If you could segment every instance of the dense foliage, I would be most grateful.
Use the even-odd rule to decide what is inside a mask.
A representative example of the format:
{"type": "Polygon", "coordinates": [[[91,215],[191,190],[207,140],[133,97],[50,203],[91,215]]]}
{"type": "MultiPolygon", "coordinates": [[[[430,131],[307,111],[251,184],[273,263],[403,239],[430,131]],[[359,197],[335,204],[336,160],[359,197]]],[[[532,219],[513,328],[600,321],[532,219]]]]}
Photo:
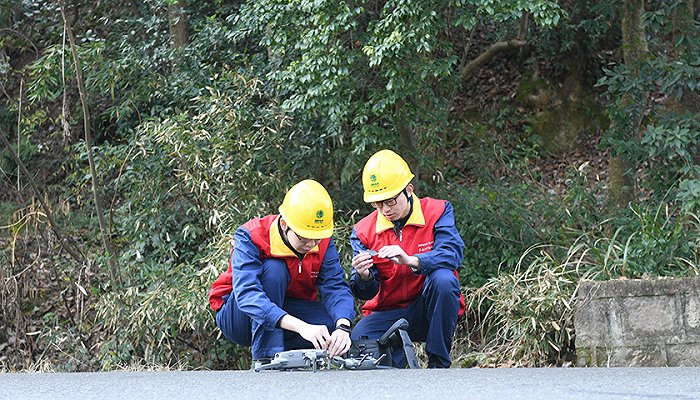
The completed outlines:
{"type": "Polygon", "coordinates": [[[354,222],[370,210],[362,201],[360,175],[366,157],[384,147],[403,154],[417,173],[418,195],[449,199],[454,204],[457,226],[466,244],[460,279],[470,307],[453,351],[462,365],[560,365],[571,361],[575,337],[572,320],[577,284],[582,279],[634,278],[665,275],[698,275],[700,184],[699,150],[700,57],[693,1],[648,1],[640,26],[649,50],[633,64],[623,57],[622,11],[615,1],[481,0],[407,0],[343,2],[320,0],[86,2],[65,2],[67,21],[77,39],[78,65],[73,61],[59,2],[0,0],[0,132],[12,145],[0,147],[0,369],[95,370],[121,368],[247,368],[249,353],[219,337],[205,296],[212,281],[226,266],[232,230],[248,218],[274,212],[289,185],[309,177],[322,182],[335,200],[336,238],[346,267],[351,255],[347,241],[354,222]],[[622,157],[634,179],[632,200],[620,209],[610,199],[613,182],[607,180],[607,156],[622,157]],[[95,210],[96,193],[105,205],[109,228],[104,234],[117,250],[118,272],[111,277],[95,210]],[[88,150],[83,132],[84,111],[89,113],[94,144],[88,150]],[[93,192],[89,158],[93,153],[100,188],[93,192]],[[77,67],[84,77],[85,93],[78,92],[77,67]],[[186,3],[185,14],[174,18],[173,8],[186,3]],[[173,28],[180,21],[187,25],[186,36],[173,28]],[[12,153],[30,170],[24,175],[12,153]]]}

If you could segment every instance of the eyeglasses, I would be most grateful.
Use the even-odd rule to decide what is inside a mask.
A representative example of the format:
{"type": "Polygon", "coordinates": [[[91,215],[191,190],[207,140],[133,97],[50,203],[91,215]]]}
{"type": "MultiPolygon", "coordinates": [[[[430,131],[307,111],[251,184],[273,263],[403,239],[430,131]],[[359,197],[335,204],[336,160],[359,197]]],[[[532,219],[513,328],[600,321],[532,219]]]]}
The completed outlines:
{"type": "Polygon", "coordinates": [[[374,202],[371,203],[371,206],[376,209],[380,209],[385,206],[389,207],[393,207],[397,204],[397,200],[399,196],[405,192],[401,191],[400,193],[393,197],[382,201],[374,202]]]}
{"type": "Polygon", "coordinates": [[[319,243],[322,239],[311,239],[301,236],[292,230],[288,226],[285,232],[285,235],[288,236],[290,231],[293,232],[297,239],[301,244],[305,244],[311,242],[319,243]]]}

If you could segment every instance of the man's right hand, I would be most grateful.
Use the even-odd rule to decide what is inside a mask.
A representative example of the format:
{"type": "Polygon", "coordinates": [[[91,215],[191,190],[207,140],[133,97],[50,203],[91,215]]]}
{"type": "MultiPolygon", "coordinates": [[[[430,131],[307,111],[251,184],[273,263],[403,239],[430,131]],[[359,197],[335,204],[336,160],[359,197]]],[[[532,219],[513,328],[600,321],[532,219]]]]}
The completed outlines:
{"type": "Polygon", "coordinates": [[[302,337],[312,343],[316,349],[327,349],[330,338],[330,335],[328,329],[325,325],[313,325],[305,323],[298,332],[302,337]]]}
{"type": "Polygon", "coordinates": [[[358,274],[362,280],[366,281],[370,279],[371,275],[370,269],[373,265],[372,256],[367,252],[362,252],[354,256],[352,260],[352,266],[358,274]]]}
{"type": "Polygon", "coordinates": [[[325,325],[311,325],[291,315],[287,314],[282,317],[279,326],[284,329],[296,332],[305,339],[313,344],[314,348],[323,350],[327,349],[330,338],[330,335],[328,329],[325,325]]]}

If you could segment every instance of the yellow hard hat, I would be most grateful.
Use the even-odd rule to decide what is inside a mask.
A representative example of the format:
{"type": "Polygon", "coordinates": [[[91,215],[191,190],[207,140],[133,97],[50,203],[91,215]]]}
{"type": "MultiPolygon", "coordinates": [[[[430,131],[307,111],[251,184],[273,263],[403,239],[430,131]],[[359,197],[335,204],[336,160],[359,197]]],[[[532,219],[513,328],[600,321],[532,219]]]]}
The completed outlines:
{"type": "Polygon", "coordinates": [[[393,151],[384,149],[371,156],[364,166],[362,179],[364,191],[364,201],[368,203],[382,201],[393,197],[399,193],[410,183],[414,176],[405,160],[393,151]]]}
{"type": "Polygon", "coordinates": [[[334,228],[333,221],[333,205],[330,196],[324,187],[319,183],[313,180],[309,179],[300,182],[295,185],[287,192],[279,209],[280,213],[290,228],[297,234],[308,239],[323,239],[331,236],[334,228]]]}

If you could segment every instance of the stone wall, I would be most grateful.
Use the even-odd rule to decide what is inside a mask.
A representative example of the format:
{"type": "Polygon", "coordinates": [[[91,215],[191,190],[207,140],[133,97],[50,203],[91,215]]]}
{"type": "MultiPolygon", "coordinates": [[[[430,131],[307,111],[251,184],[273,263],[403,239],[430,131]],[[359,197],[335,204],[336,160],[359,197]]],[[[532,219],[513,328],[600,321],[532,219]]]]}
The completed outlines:
{"type": "Polygon", "coordinates": [[[650,280],[619,280],[600,282],[582,282],[579,290],[578,305],[575,316],[577,366],[700,366],[700,277],[685,278],[666,278],[650,280]]]}

